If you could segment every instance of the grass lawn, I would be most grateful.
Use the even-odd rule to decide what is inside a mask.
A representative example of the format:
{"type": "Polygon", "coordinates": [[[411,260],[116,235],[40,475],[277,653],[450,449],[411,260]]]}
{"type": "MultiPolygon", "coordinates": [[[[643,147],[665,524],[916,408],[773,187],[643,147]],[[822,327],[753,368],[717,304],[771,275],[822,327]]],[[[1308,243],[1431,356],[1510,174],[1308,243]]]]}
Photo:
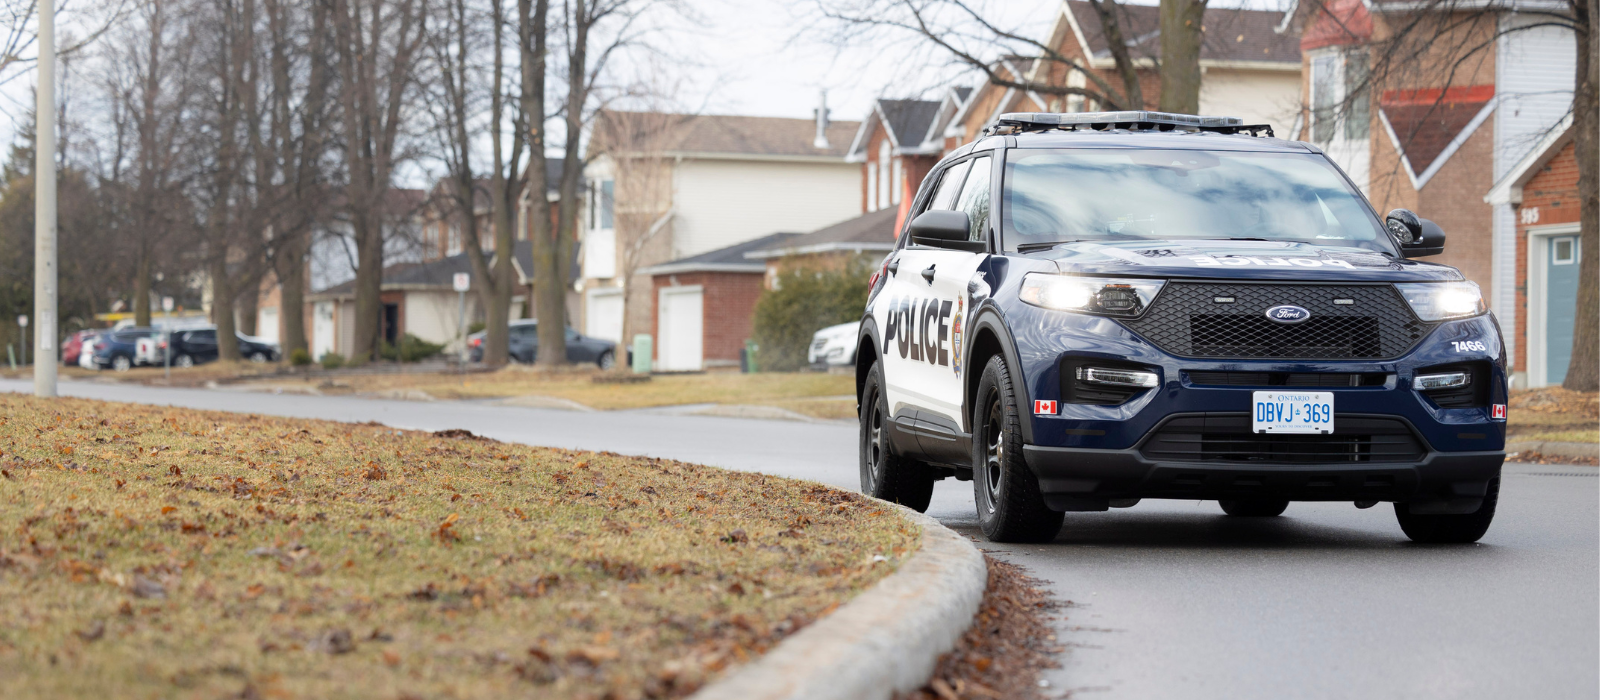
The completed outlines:
{"type": "Polygon", "coordinates": [[[1507,429],[1509,441],[1600,442],[1600,394],[1593,392],[1572,392],[1557,386],[1538,389],[1515,391],[1510,398],[1507,429]]]}
{"type": "Polygon", "coordinates": [[[358,697],[454,697],[627,698],[684,696],[729,666],[743,662],[888,573],[916,545],[915,527],[861,496],[809,483],[660,460],[540,448],[358,425],[0,394],[0,673],[8,697],[317,698],[358,697]]]}

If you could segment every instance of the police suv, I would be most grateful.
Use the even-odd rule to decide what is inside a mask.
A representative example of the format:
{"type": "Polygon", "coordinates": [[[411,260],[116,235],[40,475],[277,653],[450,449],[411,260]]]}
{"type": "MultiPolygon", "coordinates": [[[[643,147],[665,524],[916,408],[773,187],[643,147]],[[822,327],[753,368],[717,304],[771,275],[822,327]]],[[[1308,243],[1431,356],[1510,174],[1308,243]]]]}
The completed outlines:
{"type": "Polygon", "coordinates": [[[1314,145],[1272,138],[1271,128],[1231,118],[1144,112],[1007,114],[931,170],[913,202],[907,229],[875,275],[857,346],[861,482],[870,495],[924,510],[937,479],[972,480],[982,531],[996,541],[1049,541],[1060,531],[1064,512],[1130,507],[1143,498],[1217,500],[1228,516],[1276,516],[1292,501],[1348,501],[1360,508],[1391,501],[1403,532],[1418,542],[1471,542],[1485,534],[1494,513],[1504,452],[1506,373],[1501,333],[1475,285],[1451,267],[1412,259],[1441,253],[1446,238],[1437,225],[1400,208],[1381,219],[1347,176],[1314,145]]]}

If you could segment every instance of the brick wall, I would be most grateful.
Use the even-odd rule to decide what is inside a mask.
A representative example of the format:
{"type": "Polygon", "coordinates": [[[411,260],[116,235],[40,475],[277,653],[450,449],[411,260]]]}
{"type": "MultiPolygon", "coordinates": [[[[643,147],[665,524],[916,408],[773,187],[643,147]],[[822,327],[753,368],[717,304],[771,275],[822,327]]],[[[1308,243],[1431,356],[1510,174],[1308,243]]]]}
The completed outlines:
{"type": "Polygon", "coordinates": [[[707,367],[738,362],[745,340],[752,336],[754,306],[762,291],[764,275],[757,273],[702,272],[654,276],[650,303],[651,332],[656,340],[656,351],[658,360],[661,334],[659,314],[660,290],[667,287],[700,285],[703,291],[702,348],[704,362],[707,367]]]}
{"type": "MultiPolygon", "coordinates": [[[[1517,339],[1526,340],[1528,332],[1528,232],[1530,228],[1578,222],[1580,217],[1580,203],[1578,195],[1578,172],[1574,144],[1568,143],[1561,151],[1524,185],[1522,202],[1517,209],[1517,260],[1515,268],[1516,280],[1516,317],[1513,331],[1517,339]],[[1523,224],[1524,217],[1533,218],[1537,209],[1536,220],[1523,224]]],[[[1526,342],[1516,342],[1514,366],[1519,370],[1527,371],[1526,342]]]]}

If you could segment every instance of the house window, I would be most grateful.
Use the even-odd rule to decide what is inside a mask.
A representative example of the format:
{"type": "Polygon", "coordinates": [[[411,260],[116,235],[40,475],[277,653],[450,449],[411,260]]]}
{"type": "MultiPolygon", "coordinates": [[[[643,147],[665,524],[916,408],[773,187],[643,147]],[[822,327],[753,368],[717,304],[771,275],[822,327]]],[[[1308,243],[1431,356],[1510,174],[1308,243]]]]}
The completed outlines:
{"type": "Polygon", "coordinates": [[[449,225],[448,244],[446,254],[448,256],[452,256],[462,252],[461,232],[458,224],[453,223],[449,225]]]}
{"type": "Polygon", "coordinates": [[[1576,259],[1577,237],[1572,237],[1553,239],[1552,244],[1552,265],[1570,265],[1575,263],[1576,259]]]}
{"type": "Polygon", "coordinates": [[[614,229],[614,180],[609,179],[591,181],[589,187],[588,208],[588,226],[591,230],[598,229],[614,229]]]}
{"type": "Polygon", "coordinates": [[[877,168],[876,163],[869,162],[866,166],[866,188],[867,192],[866,203],[866,207],[868,212],[876,211],[879,207],[877,205],[877,168]]]}
{"type": "Polygon", "coordinates": [[[1315,57],[1312,61],[1312,141],[1327,144],[1341,131],[1345,139],[1360,140],[1368,138],[1370,130],[1369,68],[1367,53],[1363,51],[1339,52],[1335,51],[1315,57]]]}
{"type": "Polygon", "coordinates": [[[885,208],[889,206],[890,199],[888,190],[890,185],[890,157],[891,146],[886,138],[880,142],[878,159],[879,179],[878,198],[877,209],[885,208]]]}
{"type": "Polygon", "coordinates": [[[895,159],[892,164],[892,183],[890,196],[893,204],[898,205],[902,198],[902,192],[904,188],[904,176],[902,162],[900,159],[895,159]]]}
{"type": "Polygon", "coordinates": [[[1316,57],[1312,62],[1312,140],[1318,143],[1326,143],[1333,138],[1337,124],[1337,111],[1340,100],[1340,82],[1339,77],[1341,58],[1338,54],[1329,54],[1316,57]]]}

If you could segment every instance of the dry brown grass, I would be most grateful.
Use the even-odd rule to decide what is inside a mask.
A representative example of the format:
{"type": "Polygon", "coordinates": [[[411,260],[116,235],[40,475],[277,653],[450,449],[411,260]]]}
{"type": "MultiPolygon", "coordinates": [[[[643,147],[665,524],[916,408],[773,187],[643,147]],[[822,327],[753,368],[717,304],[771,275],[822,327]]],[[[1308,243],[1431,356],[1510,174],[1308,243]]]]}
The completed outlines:
{"type": "Polygon", "coordinates": [[[1570,391],[1558,386],[1512,392],[1508,409],[1508,440],[1519,441],[1532,440],[1574,442],[1600,442],[1600,393],[1570,391]]]}
{"type": "Polygon", "coordinates": [[[916,529],[868,499],[815,484],[674,462],[550,449],[339,423],[0,395],[0,673],[8,697],[478,697],[623,698],[684,696],[728,666],[743,662],[889,572],[915,545],[916,529]]]}

